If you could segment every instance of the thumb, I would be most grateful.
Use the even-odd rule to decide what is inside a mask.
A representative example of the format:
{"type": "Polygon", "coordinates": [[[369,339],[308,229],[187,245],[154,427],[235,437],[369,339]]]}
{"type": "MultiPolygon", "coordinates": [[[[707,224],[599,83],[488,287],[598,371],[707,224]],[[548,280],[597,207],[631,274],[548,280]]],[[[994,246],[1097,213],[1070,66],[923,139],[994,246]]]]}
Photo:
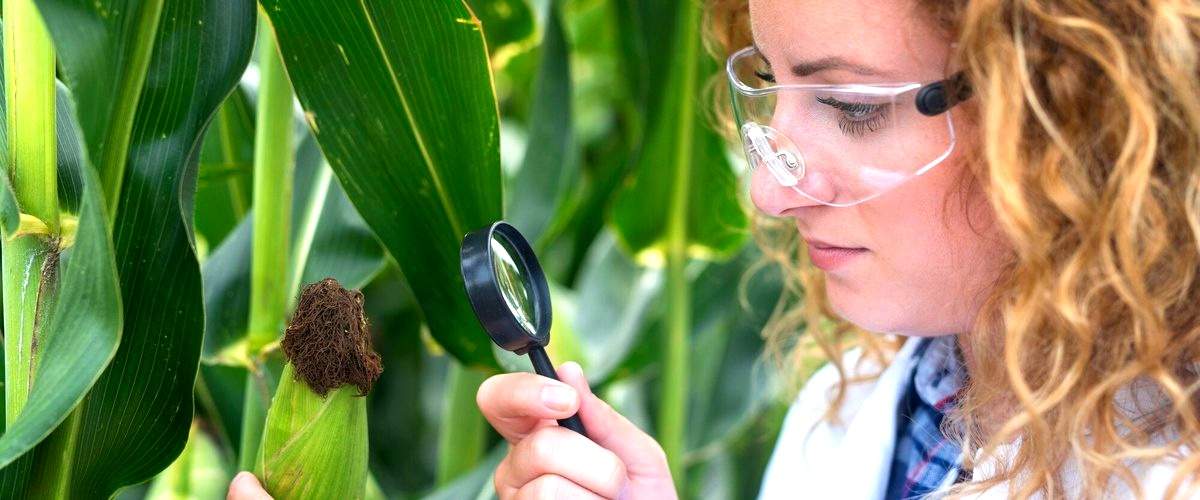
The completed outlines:
{"type": "Polygon", "coordinates": [[[263,488],[260,482],[254,475],[249,472],[244,471],[238,473],[231,482],[227,495],[227,500],[271,500],[272,498],[263,488]]]}
{"type": "Polygon", "coordinates": [[[580,393],[580,402],[579,415],[591,440],[616,454],[626,466],[628,474],[632,480],[637,476],[644,478],[663,476],[670,477],[665,455],[660,445],[651,437],[615,410],[607,403],[593,394],[579,364],[575,362],[566,362],[559,367],[558,374],[561,381],[575,388],[580,393]]]}

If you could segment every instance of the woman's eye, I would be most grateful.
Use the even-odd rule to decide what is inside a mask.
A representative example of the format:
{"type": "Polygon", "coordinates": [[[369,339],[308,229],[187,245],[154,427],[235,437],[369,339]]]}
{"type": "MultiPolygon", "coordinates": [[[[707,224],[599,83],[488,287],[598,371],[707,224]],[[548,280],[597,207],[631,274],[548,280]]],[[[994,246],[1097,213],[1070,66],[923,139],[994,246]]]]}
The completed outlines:
{"type": "Polygon", "coordinates": [[[753,68],[753,72],[756,77],[762,81],[773,84],[777,82],[773,73],[770,62],[760,52],[757,58],[751,62],[753,68]]]}
{"type": "Polygon", "coordinates": [[[886,105],[857,102],[849,102],[830,97],[818,97],[816,101],[841,111],[838,115],[838,126],[844,134],[857,137],[861,137],[867,133],[877,131],[885,126],[888,118],[886,105]]]}
{"type": "Polygon", "coordinates": [[[842,111],[844,116],[854,119],[859,119],[867,117],[883,109],[883,105],[860,102],[850,102],[844,101],[831,97],[818,97],[816,101],[842,111]]]}

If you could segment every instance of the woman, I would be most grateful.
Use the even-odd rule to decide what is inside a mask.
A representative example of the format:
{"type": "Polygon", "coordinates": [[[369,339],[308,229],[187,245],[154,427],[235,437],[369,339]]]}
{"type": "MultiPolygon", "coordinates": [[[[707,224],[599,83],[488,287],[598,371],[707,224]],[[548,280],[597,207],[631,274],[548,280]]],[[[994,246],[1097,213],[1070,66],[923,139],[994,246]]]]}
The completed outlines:
{"type": "MultiPolygon", "coordinates": [[[[1194,497],[1200,495],[1198,370],[1200,339],[1200,94],[1197,63],[1200,8],[1192,2],[1145,1],[855,0],[709,0],[709,35],[730,59],[733,120],[752,165],[751,198],[768,221],[758,225],[763,247],[809,290],[804,307],[775,316],[767,332],[773,346],[787,345],[802,325],[823,325],[823,314],[836,318],[835,328],[806,330],[832,361],[809,379],[789,412],[763,483],[763,498],[906,498],[937,494],[1024,497],[1194,497]]],[[[512,446],[493,477],[500,498],[667,498],[675,495],[663,452],[656,442],[592,394],[577,363],[564,363],[560,383],[528,373],[491,376],[477,392],[480,410],[512,446]],[[578,410],[592,440],[553,424],[578,410]]]]}

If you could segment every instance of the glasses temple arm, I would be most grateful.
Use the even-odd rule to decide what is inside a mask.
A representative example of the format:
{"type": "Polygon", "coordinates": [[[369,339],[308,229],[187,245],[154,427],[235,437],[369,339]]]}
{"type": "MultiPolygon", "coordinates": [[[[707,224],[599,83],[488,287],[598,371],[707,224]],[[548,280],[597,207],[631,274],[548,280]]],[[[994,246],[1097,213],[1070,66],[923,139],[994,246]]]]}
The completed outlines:
{"type": "Polygon", "coordinates": [[[946,79],[923,86],[918,90],[915,100],[918,111],[927,116],[936,116],[948,110],[960,102],[970,98],[973,94],[971,86],[964,72],[960,71],[946,79]]]}

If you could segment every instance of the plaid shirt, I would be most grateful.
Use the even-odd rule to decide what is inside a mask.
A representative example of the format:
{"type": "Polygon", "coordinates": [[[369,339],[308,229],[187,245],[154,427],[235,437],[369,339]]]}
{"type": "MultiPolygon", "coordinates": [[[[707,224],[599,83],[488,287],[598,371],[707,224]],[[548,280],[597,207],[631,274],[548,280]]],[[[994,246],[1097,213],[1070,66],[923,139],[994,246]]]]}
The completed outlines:
{"type": "Polygon", "coordinates": [[[924,339],[914,352],[915,369],[907,390],[899,403],[894,456],[885,499],[912,499],[924,497],[938,488],[949,475],[959,480],[960,447],[941,432],[940,427],[945,412],[952,406],[965,378],[965,372],[957,352],[956,338],[951,335],[924,339]]]}

